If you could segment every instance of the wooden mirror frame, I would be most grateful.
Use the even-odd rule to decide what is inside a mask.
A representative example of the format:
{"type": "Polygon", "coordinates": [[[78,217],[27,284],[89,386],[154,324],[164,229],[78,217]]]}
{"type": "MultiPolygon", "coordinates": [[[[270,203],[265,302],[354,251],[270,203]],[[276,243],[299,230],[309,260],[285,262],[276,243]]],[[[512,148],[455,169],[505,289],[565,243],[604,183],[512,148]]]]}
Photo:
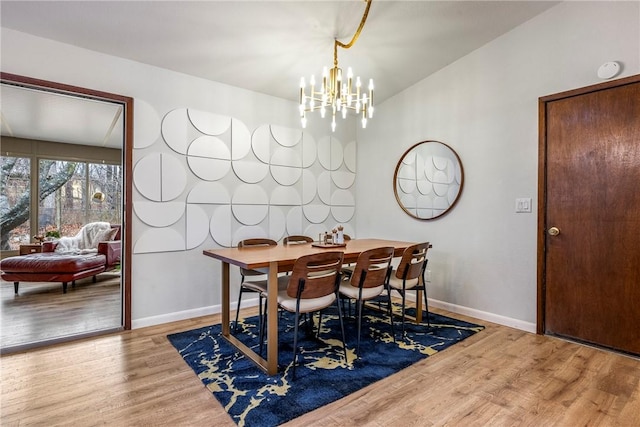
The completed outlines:
{"type": "Polygon", "coordinates": [[[441,217],[451,210],[461,196],[464,180],[464,172],[459,156],[451,147],[444,143],[432,140],[426,140],[411,146],[401,157],[396,166],[393,179],[394,194],[397,202],[404,212],[415,219],[424,220],[431,220],[441,217]],[[419,160],[418,155],[424,160],[431,158],[430,169],[426,163],[421,165],[419,170],[415,163],[419,160]],[[412,206],[407,204],[407,200],[413,200],[412,206]],[[420,174],[424,178],[419,180],[420,174]]]}

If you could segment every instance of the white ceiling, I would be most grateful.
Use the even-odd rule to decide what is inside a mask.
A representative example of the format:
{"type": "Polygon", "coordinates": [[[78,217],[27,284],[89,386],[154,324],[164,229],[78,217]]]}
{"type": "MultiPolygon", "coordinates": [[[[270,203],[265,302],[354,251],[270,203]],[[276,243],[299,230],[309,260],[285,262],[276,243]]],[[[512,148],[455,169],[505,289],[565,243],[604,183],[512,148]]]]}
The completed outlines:
{"type": "Polygon", "coordinates": [[[113,148],[123,148],[124,128],[123,106],[119,104],[74,97],[68,95],[3,84],[0,89],[0,95],[2,100],[1,111],[1,135],[30,139],[113,148]]]}
{"type": "MultiPolygon", "coordinates": [[[[297,100],[300,77],[320,76],[323,66],[332,66],[334,37],[345,43],[350,41],[361,20],[366,4],[360,0],[336,1],[239,1],[2,1],[0,5],[1,25],[7,28],[168,69],[291,100],[297,100]]],[[[419,1],[373,0],[367,21],[358,40],[351,49],[337,49],[341,68],[352,67],[355,75],[375,81],[377,104],[383,101],[555,5],[558,1],[419,1]]]]}

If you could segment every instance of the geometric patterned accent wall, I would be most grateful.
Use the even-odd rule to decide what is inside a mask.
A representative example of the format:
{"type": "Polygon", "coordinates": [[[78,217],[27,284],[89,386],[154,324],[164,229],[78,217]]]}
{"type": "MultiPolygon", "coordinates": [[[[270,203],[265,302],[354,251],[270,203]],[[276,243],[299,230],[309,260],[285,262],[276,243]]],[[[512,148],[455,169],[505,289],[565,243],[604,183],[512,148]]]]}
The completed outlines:
{"type": "Polygon", "coordinates": [[[133,179],[135,187],[145,199],[134,201],[134,214],[148,226],[134,243],[133,253],[147,253],[190,250],[199,247],[210,235],[220,247],[233,247],[242,239],[253,237],[268,237],[279,241],[287,235],[303,234],[316,238],[320,234],[342,223],[346,234],[355,235],[351,225],[355,212],[354,186],[356,173],[356,141],[344,143],[328,135],[316,140],[309,132],[272,125],[263,125],[250,131],[241,120],[227,116],[186,108],[169,111],[160,122],[162,142],[172,149],[171,153],[153,153],[140,158],[134,166],[133,179]]]}

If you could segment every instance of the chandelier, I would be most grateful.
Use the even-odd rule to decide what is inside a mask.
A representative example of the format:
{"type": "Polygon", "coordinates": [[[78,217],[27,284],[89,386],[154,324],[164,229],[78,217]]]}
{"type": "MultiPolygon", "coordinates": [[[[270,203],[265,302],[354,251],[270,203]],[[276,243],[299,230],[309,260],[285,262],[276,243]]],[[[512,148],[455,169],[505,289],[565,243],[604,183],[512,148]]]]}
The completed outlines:
{"type": "Polygon", "coordinates": [[[367,4],[360,24],[351,41],[347,45],[334,38],[334,59],[333,68],[324,67],[322,79],[317,90],[315,78],[312,74],[309,83],[309,94],[306,93],[306,83],[304,77],[301,78],[300,87],[300,111],[302,128],[306,127],[307,120],[306,113],[319,110],[323,119],[326,115],[326,111],[330,110],[332,117],[331,128],[335,133],[336,125],[336,115],[341,114],[343,118],[346,118],[348,110],[353,110],[357,114],[361,114],[362,127],[366,129],[367,119],[372,117],[374,109],[373,102],[374,85],[371,78],[367,87],[363,89],[361,80],[359,76],[354,79],[352,70],[349,66],[347,71],[346,82],[343,78],[342,70],[338,65],[337,50],[339,46],[345,49],[352,47],[359,35],[366,21],[372,0],[364,0],[367,4]]]}

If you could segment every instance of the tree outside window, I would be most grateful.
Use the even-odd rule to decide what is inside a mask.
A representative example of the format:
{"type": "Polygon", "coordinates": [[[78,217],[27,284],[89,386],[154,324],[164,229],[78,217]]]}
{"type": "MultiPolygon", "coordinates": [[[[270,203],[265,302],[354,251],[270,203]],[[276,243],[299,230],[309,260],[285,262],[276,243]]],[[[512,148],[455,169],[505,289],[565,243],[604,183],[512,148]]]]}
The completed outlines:
{"type": "Polygon", "coordinates": [[[31,189],[30,158],[2,156],[2,175],[0,181],[0,210],[2,214],[1,229],[1,250],[18,250],[19,245],[30,243],[33,234],[44,235],[50,231],[56,231],[63,236],[74,236],[85,223],[96,221],[104,221],[114,223],[121,223],[122,202],[122,169],[120,165],[45,159],[38,160],[38,189],[31,189]],[[37,198],[37,230],[32,230],[30,225],[32,198],[37,198]],[[97,193],[103,194],[101,198],[92,197],[97,193]]]}

